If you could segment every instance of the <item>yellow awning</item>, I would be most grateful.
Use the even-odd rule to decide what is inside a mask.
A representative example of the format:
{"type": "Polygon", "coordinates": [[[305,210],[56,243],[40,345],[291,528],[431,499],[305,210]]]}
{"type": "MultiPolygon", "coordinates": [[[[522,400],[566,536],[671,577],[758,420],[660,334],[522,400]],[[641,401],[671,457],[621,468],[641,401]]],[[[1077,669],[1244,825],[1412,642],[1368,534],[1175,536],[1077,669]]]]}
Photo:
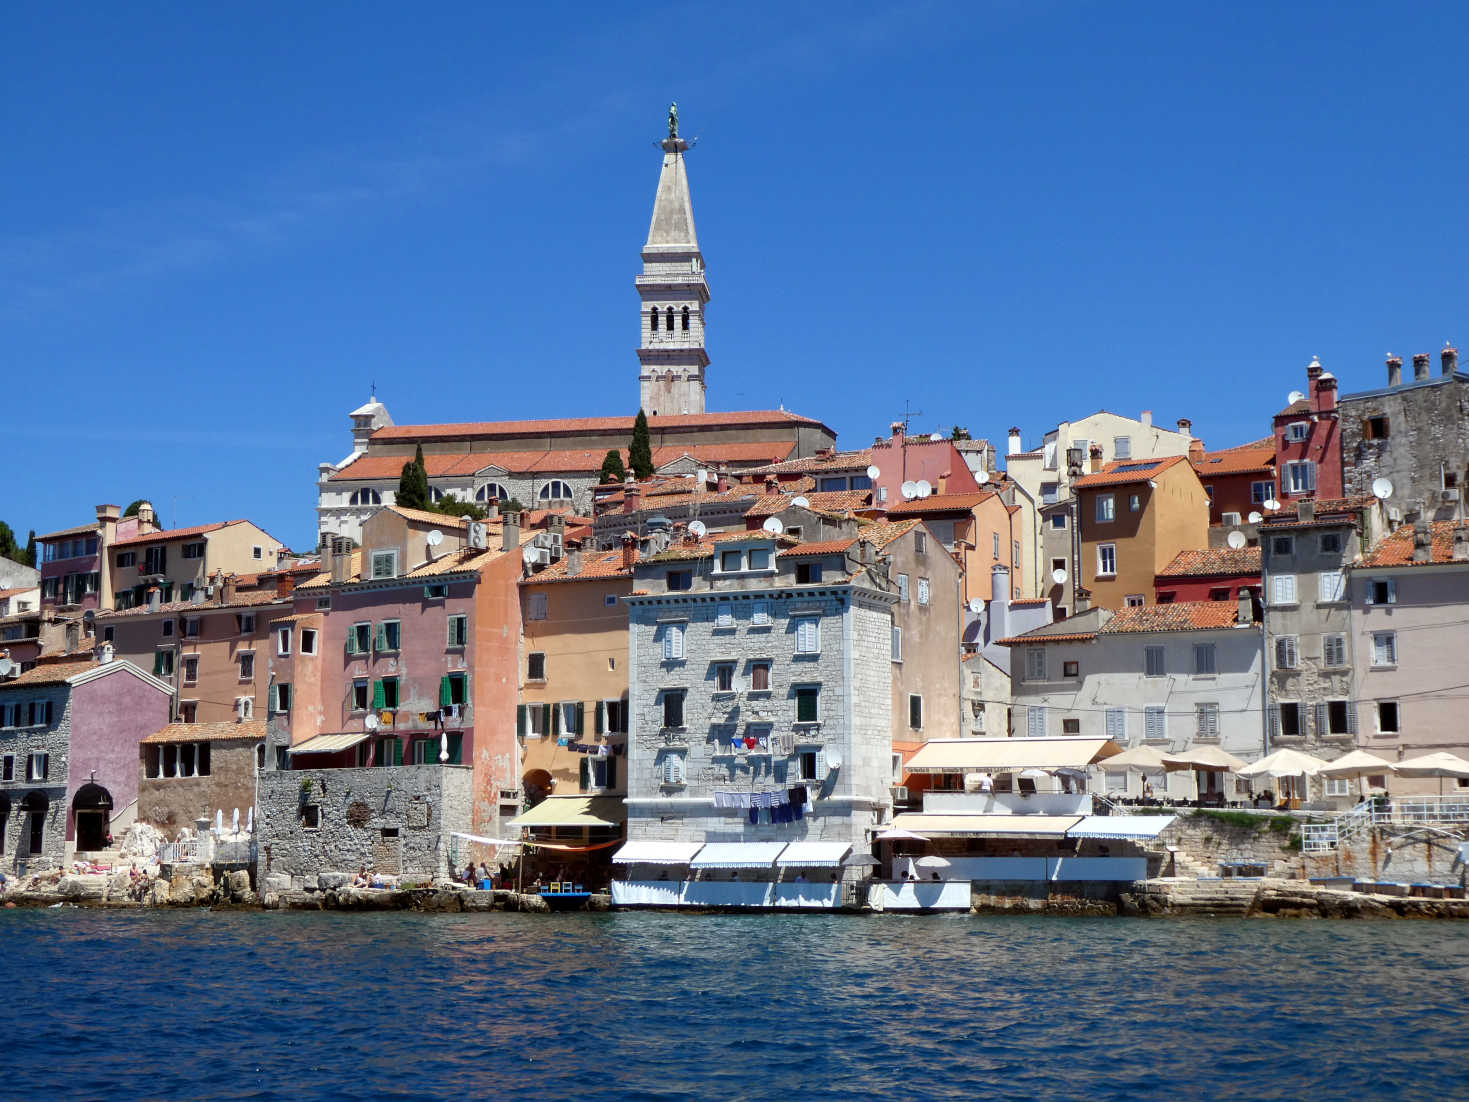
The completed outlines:
{"type": "Polygon", "coordinates": [[[555,827],[578,828],[613,828],[621,826],[626,820],[626,809],[623,799],[619,797],[569,795],[550,797],[508,823],[512,827],[551,828],[555,827]]]}
{"type": "Polygon", "coordinates": [[[1083,816],[1075,815],[1058,816],[1033,814],[904,813],[894,817],[892,828],[911,831],[928,837],[944,835],[951,836],[1007,837],[1035,836],[1060,837],[1082,820],[1083,816]]]}
{"type": "Polygon", "coordinates": [[[300,744],[287,748],[290,754],[335,752],[353,747],[370,737],[370,732],[350,732],[318,735],[300,744]]]}
{"type": "Polygon", "coordinates": [[[1114,741],[1103,738],[1062,737],[1042,738],[1015,737],[1011,738],[929,740],[905,765],[905,770],[919,773],[1012,771],[1033,768],[1047,769],[1066,768],[1079,770],[1120,753],[1122,748],[1114,741]]]}

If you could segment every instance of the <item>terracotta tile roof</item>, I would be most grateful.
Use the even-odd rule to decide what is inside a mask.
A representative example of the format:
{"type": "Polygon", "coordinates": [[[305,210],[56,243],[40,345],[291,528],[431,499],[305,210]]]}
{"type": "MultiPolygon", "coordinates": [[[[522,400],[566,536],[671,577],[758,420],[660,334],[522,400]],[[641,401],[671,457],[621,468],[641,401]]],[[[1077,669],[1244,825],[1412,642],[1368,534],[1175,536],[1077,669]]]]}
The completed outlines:
{"type": "Polygon", "coordinates": [[[926,498],[903,501],[891,506],[887,510],[888,516],[923,515],[942,512],[967,512],[995,495],[991,490],[970,493],[956,494],[934,494],[926,498]]]}
{"type": "Polygon", "coordinates": [[[817,556],[843,553],[856,542],[856,536],[852,538],[805,542],[778,551],[778,557],[802,557],[817,556]]]}
{"type": "Polygon", "coordinates": [[[1229,601],[1204,601],[1200,602],[1180,602],[1129,607],[1119,610],[1109,622],[1097,634],[1144,633],[1226,628],[1234,626],[1238,616],[1237,603],[1229,601]]]}
{"type": "Polygon", "coordinates": [[[1187,463],[1187,456],[1172,456],[1148,460],[1115,460],[1107,464],[1101,472],[1075,479],[1071,484],[1073,490],[1088,489],[1117,485],[1134,484],[1149,481],[1180,463],[1187,463]]]}
{"type": "Polygon", "coordinates": [[[691,492],[664,494],[639,502],[638,511],[655,513],[662,509],[690,504],[696,501],[703,503],[752,501],[756,498],[764,496],[763,490],[751,485],[739,485],[722,492],[712,491],[696,494],[691,492]]]}
{"type": "Polygon", "coordinates": [[[619,578],[631,580],[633,573],[633,567],[623,565],[621,548],[613,551],[597,552],[583,552],[581,572],[575,575],[567,574],[569,559],[564,557],[536,574],[521,580],[520,585],[527,586],[544,583],[575,582],[594,580],[604,581],[619,578]]]}
{"type": "Polygon", "coordinates": [[[1262,550],[1258,547],[1248,547],[1237,549],[1225,547],[1182,551],[1156,576],[1163,577],[1260,575],[1262,568],[1262,550]]]}
{"type": "Polygon", "coordinates": [[[1042,643],[1089,641],[1094,639],[1100,627],[1106,624],[1112,616],[1110,610],[1097,606],[1064,619],[1041,625],[1020,635],[1003,638],[996,641],[1001,645],[1009,646],[1042,643]]]}
{"type": "Polygon", "coordinates": [[[843,471],[855,470],[863,471],[875,462],[876,452],[874,447],[853,451],[840,451],[828,456],[813,456],[780,462],[757,468],[744,473],[748,475],[843,471]]]}
{"type": "MultiPolygon", "coordinates": [[[[443,555],[409,570],[403,577],[412,578],[431,577],[462,572],[475,572],[500,556],[511,553],[500,549],[498,542],[491,540],[491,547],[484,550],[466,550],[443,555]]],[[[533,534],[522,529],[520,542],[522,546],[529,542],[533,534]]]]}
{"type": "Polygon", "coordinates": [[[858,535],[874,544],[880,550],[918,527],[922,522],[917,519],[895,521],[882,521],[864,525],[859,530],[858,535]]]}
{"type": "MultiPolygon", "coordinates": [[[[386,426],[375,431],[372,438],[376,441],[413,441],[440,438],[477,438],[554,435],[584,433],[632,433],[635,416],[613,416],[512,421],[386,426]]],[[[651,433],[684,429],[719,428],[735,425],[821,425],[821,422],[786,411],[731,411],[678,415],[655,415],[647,418],[651,433]]]]}
{"type": "Polygon", "coordinates": [[[1278,412],[1275,417],[1284,417],[1307,413],[1310,411],[1310,405],[1308,399],[1301,399],[1285,407],[1278,412]]]}
{"type": "MultiPolygon", "coordinates": [[[[653,449],[653,461],[655,470],[686,456],[697,461],[713,464],[736,463],[767,463],[786,459],[797,447],[795,439],[764,442],[751,442],[707,443],[661,446],[653,449]]],[[[602,465],[598,459],[597,470],[602,465]]]]}
{"type": "Polygon", "coordinates": [[[1456,527],[1469,533],[1469,526],[1462,522],[1446,521],[1436,521],[1430,523],[1430,560],[1426,562],[1413,562],[1414,538],[1414,527],[1409,524],[1402,525],[1382,540],[1374,550],[1364,558],[1358,569],[1368,569],[1392,566],[1396,567],[1441,565],[1453,562],[1453,538],[1456,527]]]}
{"type": "Polygon", "coordinates": [[[1009,602],[1010,607],[1036,607],[1046,605],[1051,603],[1050,598],[1032,598],[1028,599],[1014,599],[1009,602]]]}
{"type": "Polygon", "coordinates": [[[1202,460],[1192,463],[1201,478],[1237,474],[1263,472],[1274,468],[1275,450],[1273,437],[1224,450],[1206,452],[1202,460]]]}
{"type": "Polygon", "coordinates": [[[80,535],[94,535],[98,533],[99,526],[95,521],[85,524],[36,536],[37,542],[45,542],[80,535]]]}
{"type": "Polygon", "coordinates": [[[1095,639],[1097,632],[1059,632],[1041,636],[1033,637],[1026,635],[1005,638],[995,641],[1000,645],[1008,646],[1026,644],[1089,641],[1095,639]]]}
{"type": "Polygon", "coordinates": [[[85,660],[73,661],[43,662],[14,678],[0,681],[0,690],[45,685],[65,684],[73,677],[95,668],[98,664],[89,658],[85,660]]]}
{"type": "Polygon", "coordinates": [[[6,589],[0,589],[0,599],[4,599],[16,595],[36,592],[39,588],[39,584],[34,586],[6,589]]]}
{"type": "Polygon", "coordinates": [[[842,516],[849,512],[871,508],[871,491],[867,490],[799,493],[782,493],[763,496],[743,514],[748,519],[759,519],[779,513],[793,507],[794,497],[804,496],[811,510],[818,513],[835,516],[842,516]]]}
{"type": "Polygon", "coordinates": [[[236,524],[250,523],[244,518],[183,528],[157,531],[116,541],[112,546],[119,547],[148,543],[149,544],[182,539],[205,534],[236,524]]]}
{"type": "Polygon", "coordinates": [[[281,603],[273,587],[267,590],[237,590],[233,598],[227,602],[222,602],[218,597],[206,599],[202,604],[189,601],[175,601],[161,604],[157,610],[149,609],[146,605],[122,610],[99,610],[96,617],[100,621],[111,621],[153,615],[203,614],[224,609],[259,608],[281,603]]]}
{"type": "Polygon", "coordinates": [[[141,742],[145,744],[184,742],[239,740],[262,741],[266,736],[266,720],[248,720],[243,722],[225,721],[206,723],[173,723],[143,738],[141,742]]]}
{"type": "Polygon", "coordinates": [[[661,552],[641,559],[641,564],[657,564],[684,561],[693,561],[711,557],[714,551],[714,544],[712,540],[705,539],[696,543],[682,542],[676,543],[661,552]]]}
{"type": "Polygon", "coordinates": [[[469,522],[468,518],[447,515],[432,511],[407,508],[393,505],[385,507],[391,511],[410,520],[428,523],[444,527],[467,529],[469,522]]]}
{"type": "Polygon", "coordinates": [[[1314,508],[1313,520],[1300,520],[1299,502],[1286,503],[1280,511],[1265,516],[1258,527],[1266,529],[1305,527],[1326,523],[1339,524],[1346,523],[1375,500],[1370,494],[1354,498],[1318,499],[1313,502],[1314,508]]]}

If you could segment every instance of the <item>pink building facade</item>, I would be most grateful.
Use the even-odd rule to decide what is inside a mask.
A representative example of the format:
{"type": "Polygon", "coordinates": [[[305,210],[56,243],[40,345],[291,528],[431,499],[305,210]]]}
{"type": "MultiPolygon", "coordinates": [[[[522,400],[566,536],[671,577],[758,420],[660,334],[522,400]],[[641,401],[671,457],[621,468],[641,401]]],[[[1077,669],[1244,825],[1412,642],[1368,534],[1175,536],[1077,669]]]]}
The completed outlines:
{"type": "Polygon", "coordinates": [[[1275,471],[1278,484],[1277,499],[1283,503],[1308,498],[1337,499],[1343,497],[1343,476],[1340,416],[1337,405],[1337,379],[1314,360],[1307,368],[1308,391],[1302,396],[1274,416],[1275,471]]]}

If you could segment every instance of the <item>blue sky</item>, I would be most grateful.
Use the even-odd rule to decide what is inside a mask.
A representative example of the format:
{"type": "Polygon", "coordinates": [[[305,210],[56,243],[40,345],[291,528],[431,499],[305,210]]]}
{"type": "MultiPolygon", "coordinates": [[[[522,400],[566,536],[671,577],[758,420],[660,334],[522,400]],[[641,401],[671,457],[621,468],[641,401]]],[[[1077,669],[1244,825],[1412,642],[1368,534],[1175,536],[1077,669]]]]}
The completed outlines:
{"type": "Polygon", "coordinates": [[[22,536],[86,521],[96,503],[151,496],[171,525],[248,516],[298,548],[313,545],[316,464],[349,451],[348,414],[374,382],[398,423],[624,413],[636,410],[637,254],[647,229],[668,100],[680,101],[700,238],[709,269],[710,408],[786,407],[827,421],[850,447],[869,441],[911,402],[915,431],[962,425],[997,440],[1016,423],[1030,445],[1055,422],[1103,409],[1189,418],[1211,448],[1260,437],[1316,353],[1351,392],[1380,384],[1383,359],[1461,342],[1465,209],[1461,46],[1469,20],[1464,4],[969,3],[694,4],[659,10],[602,5],[27,5],[10,8],[0,54],[0,326],[9,460],[0,513],[22,536]]]}

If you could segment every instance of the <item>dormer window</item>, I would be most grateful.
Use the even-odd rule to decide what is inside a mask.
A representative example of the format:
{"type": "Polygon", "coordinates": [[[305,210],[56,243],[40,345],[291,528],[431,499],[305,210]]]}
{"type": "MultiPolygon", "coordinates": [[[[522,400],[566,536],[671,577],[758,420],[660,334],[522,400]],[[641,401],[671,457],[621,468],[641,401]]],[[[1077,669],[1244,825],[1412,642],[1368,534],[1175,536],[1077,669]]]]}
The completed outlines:
{"type": "Polygon", "coordinates": [[[752,571],[769,569],[771,552],[765,548],[752,548],[747,553],[747,569],[752,571]]]}
{"type": "Polygon", "coordinates": [[[376,550],[371,553],[371,566],[370,575],[372,579],[380,579],[397,577],[398,571],[398,549],[389,549],[387,550],[376,550]]]}
{"type": "Polygon", "coordinates": [[[1308,438],[1310,427],[1309,422],[1300,421],[1290,423],[1287,427],[1287,432],[1286,437],[1289,442],[1300,442],[1304,441],[1308,438]]]}

